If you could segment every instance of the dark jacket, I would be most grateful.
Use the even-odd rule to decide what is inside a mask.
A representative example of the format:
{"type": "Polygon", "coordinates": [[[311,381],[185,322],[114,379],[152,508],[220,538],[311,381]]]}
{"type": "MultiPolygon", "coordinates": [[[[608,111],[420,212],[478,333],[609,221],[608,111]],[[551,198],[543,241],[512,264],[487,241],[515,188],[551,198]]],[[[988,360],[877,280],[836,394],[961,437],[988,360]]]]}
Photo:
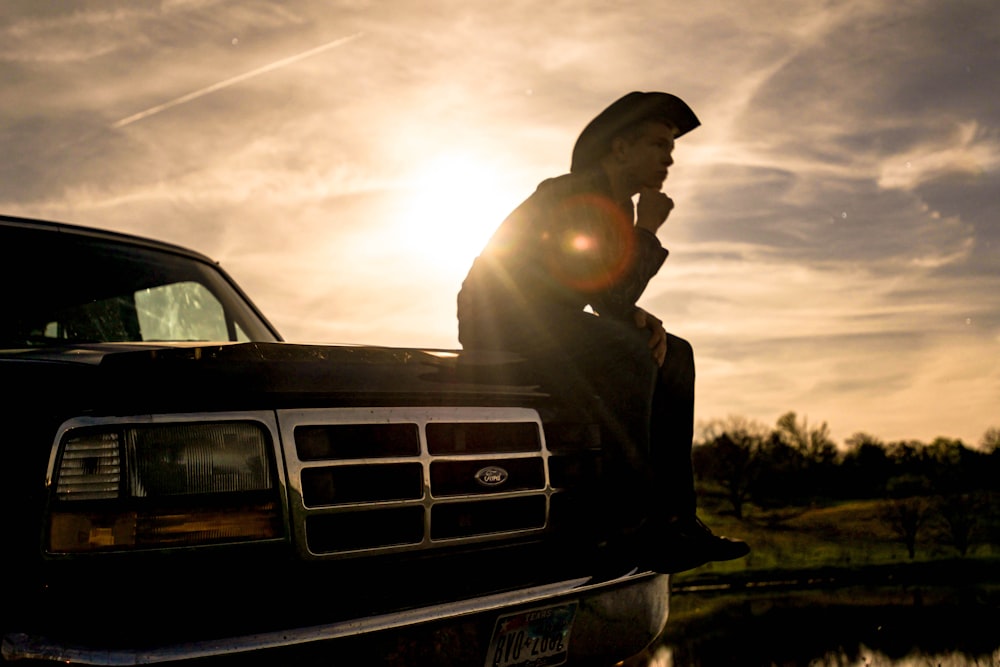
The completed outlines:
{"type": "Polygon", "coordinates": [[[594,317],[583,309],[587,306],[602,317],[629,319],[642,292],[668,256],[653,233],[634,227],[634,207],[631,200],[614,202],[605,172],[600,168],[577,174],[569,174],[547,180],[502,223],[471,268],[458,295],[459,340],[465,348],[507,349],[516,350],[535,345],[539,337],[557,337],[561,327],[574,326],[581,317],[594,317]]]}

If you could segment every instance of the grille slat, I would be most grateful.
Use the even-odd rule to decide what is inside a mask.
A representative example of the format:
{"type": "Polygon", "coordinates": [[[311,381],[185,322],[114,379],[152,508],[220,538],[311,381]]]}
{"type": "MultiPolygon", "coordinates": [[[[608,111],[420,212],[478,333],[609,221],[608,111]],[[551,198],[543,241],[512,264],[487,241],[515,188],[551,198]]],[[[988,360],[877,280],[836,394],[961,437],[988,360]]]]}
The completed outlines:
{"type": "Polygon", "coordinates": [[[545,497],[536,495],[518,498],[473,502],[436,504],[432,511],[432,539],[443,539],[465,537],[543,528],[545,524],[545,497]]]}
{"type": "Polygon", "coordinates": [[[424,535],[424,508],[418,506],[366,511],[360,511],[312,516],[307,518],[306,528],[311,548],[318,553],[326,553],[420,544],[424,535]]]}
{"type": "Polygon", "coordinates": [[[541,451],[541,443],[538,426],[534,423],[507,423],[488,422],[484,423],[432,423],[425,426],[429,453],[433,455],[460,454],[487,454],[541,451]]]}
{"type": "Polygon", "coordinates": [[[315,468],[307,468],[302,471],[303,500],[306,506],[314,507],[355,503],[401,500],[419,500],[423,494],[422,467],[419,463],[359,465],[315,468]]]}
{"type": "Polygon", "coordinates": [[[297,427],[295,431],[296,450],[300,459],[306,461],[333,459],[362,459],[388,457],[417,456],[420,454],[420,443],[417,425],[410,423],[390,423],[388,424],[341,424],[297,427]]]}

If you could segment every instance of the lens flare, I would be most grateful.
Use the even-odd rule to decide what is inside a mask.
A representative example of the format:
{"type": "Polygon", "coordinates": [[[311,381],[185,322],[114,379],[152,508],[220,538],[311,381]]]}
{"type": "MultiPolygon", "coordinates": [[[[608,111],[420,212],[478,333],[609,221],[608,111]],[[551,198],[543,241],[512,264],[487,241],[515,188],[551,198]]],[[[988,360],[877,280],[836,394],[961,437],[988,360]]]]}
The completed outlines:
{"type": "Polygon", "coordinates": [[[557,280],[567,286],[585,293],[604,289],[616,283],[625,273],[632,262],[634,251],[633,222],[624,210],[606,197],[589,193],[567,198],[553,217],[553,231],[549,235],[545,256],[548,272],[557,280]]]}

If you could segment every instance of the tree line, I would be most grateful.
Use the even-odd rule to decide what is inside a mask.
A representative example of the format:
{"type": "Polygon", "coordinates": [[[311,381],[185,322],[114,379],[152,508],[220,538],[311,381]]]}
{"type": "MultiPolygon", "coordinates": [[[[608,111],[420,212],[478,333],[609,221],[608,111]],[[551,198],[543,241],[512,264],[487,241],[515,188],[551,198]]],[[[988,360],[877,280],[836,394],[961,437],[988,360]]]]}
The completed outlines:
{"type": "Polygon", "coordinates": [[[914,557],[918,533],[933,520],[944,536],[963,556],[967,552],[976,522],[1000,487],[1000,428],[988,428],[977,448],[967,446],[960,440],[941,437],[930,443],[915,441],[884,442],[870,433],[856,432],[839,448],[832,439],[826,422],[813,426],[790,411],[779,418],[773,428],[739,416],[702,424],[691,458],[699,485],[722,497],[735,517],[742,519],[748,502],[767,511],[828,501],[875,499],[883,500],[883,519],[914,557]]]}

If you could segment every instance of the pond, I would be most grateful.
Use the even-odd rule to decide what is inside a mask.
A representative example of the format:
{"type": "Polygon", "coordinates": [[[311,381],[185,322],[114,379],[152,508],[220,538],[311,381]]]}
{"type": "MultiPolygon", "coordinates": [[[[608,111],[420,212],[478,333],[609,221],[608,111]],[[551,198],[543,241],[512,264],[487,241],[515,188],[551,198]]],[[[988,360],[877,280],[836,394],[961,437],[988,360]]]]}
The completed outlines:
{"type": "Polygon", "coordinates": [[[941,667],[1000,667],[1000,589],[993,584],[958,588],[930,587],[850,587],[822,590],[675,591],[671,600],[671,617],[661,642],[650,651],[644,664],[650,667],[707,667],[728,666],[751,667],[941,667]]]}

